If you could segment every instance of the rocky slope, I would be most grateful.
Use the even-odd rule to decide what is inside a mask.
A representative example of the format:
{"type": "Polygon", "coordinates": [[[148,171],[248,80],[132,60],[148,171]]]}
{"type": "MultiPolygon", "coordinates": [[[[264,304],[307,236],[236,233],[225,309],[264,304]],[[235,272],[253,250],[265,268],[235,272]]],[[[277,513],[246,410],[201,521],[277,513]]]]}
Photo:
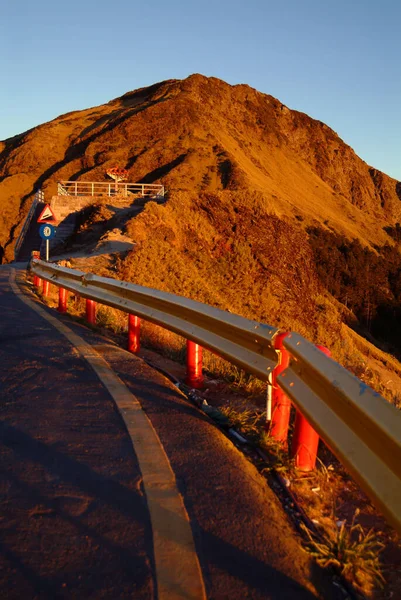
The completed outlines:
{"type": "Polygon", "coordinates": [[[272,214],[302,221],[304,226],[323,224],[352,238],[357,237],[367,244],[380,244],[389,239],[382,228],[401,220],[400,184],[362,161],[330,128],[302,113],[289,109],[271,96],[262,94],[246,85],[231,86],[217,79],[193,75],[184,80],[170,80],[128,93],[102,106],[66,114],[24,133],[0,143],[0,206],[3,219],[0,224],[0,243],[10,261],[15,240],[36,188],[43,188],[48,199],[56,191],[56,181],[76,179],[92,181],[104,181],[106,168],[116,164],[129,169],[129,181],[163,182],[171,193],[178,190],[206,191],[235,190],[261,193],[267,210],[272,214]]]}

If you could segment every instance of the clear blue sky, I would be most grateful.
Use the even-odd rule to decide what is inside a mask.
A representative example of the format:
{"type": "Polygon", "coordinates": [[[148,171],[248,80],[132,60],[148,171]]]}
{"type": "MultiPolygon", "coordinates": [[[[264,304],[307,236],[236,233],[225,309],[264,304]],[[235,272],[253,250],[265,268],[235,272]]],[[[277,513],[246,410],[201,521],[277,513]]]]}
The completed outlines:
{"type": "Polygon", "coordinates": [[[0,139],[5,139],[66,112],[102,104],[128,91],[170,78],[183,78],[195,72],[218,77],[232,84],[246,83],[262,92],[273,95],[291,108],[302,111],[328,124],[369,164],[401,180],[401,0],[141,0],[115,0],[109,3],[102,0],[3,0],[0,15],[0,67],[3,75],[0,99],[0,139]]]}

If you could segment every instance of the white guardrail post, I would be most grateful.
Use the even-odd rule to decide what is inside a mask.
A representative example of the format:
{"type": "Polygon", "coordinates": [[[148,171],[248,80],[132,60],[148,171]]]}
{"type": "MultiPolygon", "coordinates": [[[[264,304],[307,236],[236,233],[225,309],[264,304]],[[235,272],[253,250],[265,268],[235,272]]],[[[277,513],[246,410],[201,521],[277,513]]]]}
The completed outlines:
{"type": "Polygon", "coordinates": [[[176,295],[55,265],[34,259],[31,264],[33,275],[90,300],[111,306],[164,327],[215,352],[227,360],[268,383],[277,361],[276,338],[290,356],[290,360],[275,381],[321,436],[324,441],[345,466],[394,527],[401,533],[401,412],[364,383],[301,336],[292,332],[280,336],[276,328],[176,295]]]}

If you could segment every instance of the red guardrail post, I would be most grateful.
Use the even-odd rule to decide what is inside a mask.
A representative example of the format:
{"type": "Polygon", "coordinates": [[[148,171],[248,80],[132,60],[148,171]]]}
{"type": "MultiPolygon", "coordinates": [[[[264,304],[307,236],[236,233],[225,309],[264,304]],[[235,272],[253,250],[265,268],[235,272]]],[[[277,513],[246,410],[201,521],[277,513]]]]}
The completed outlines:
{"type": "MultiPolygon", "coordinates": [[[[305,471],[310,471],[315,468],[319,441],[319,436],[301,412],[297,410],[292,441],[291,452],[291,457],[295,459],[295,464],[298,469],[305,471]]],[[[331,354],[330,350],[320,345],[316,345],[318,349],[328,356],[332,355],[331,354]]]]}
{"type": "Polygon", "coordinates": [[[274,340],[274,346],[278,356],[278,362],[272,373],[272,415],[270,427],[270,434],[275,440],[286,443],[287,439],[291,407],[291,402],[278,385],[277,380],[278,375],[289,366],[290,358],[289,352],[284,348],[283,343],[284,338],[289,335],[288,331],[277,335],[274,340]]]}
{"type": "Polygon", "coordinates": [[[202,388],[204,380],[202,373],[202,347],[190,340],[187,340],[186,365],[186,383],[189,387],[193,388],[198,389],[202,388]]]}
{"type": "Polygon", "coordinates": [[[42,294],[45,298],[46,297],[48,296],[50,287],[50,283],[48,281],[44,280],[43,279],[43,283],[42,294]]]}
{"type": "Polygon", "coordinates": [[[33,284],[35,287],[39,287],[41,284],[41,279],[36,275],[34,275],[33,284]]]}
{"type": "Polygon", "coordinates": [[[140,318],[135,315],[129,314],[128,317],[128,350],[133,353],[138,353],[140,349],[140,318]]]}
{"type": "Polygon", "coordinates": [[[86,299],[86,319],[89,324],[95,325],[96,321],[96,305],[95,301],[88,299],[86,299]]]}
{"type": "Polygon", "coordinates": [[[67,290],[63,288],[59,287],[59,297],[58,312],[61,313],[66,313],[67,309],[67,290]]]}

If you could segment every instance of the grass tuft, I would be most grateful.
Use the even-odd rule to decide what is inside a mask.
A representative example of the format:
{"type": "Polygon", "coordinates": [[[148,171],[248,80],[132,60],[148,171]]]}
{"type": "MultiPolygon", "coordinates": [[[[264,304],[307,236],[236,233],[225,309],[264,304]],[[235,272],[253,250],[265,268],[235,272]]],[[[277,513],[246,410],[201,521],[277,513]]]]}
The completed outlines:
{"type": "Polygon", "coordinates": [[[339,528],[335,523],[334,536],[321,543],[313,535],[308,528],[302,525],[308,539],[307,549],[316,560],[318,564],[325,568],[333,566],[339,569],[342,575],[348,579],[360,585],[365,585],[367,579],[382,587],[385,583],[378,554],[384,549],[384,545],[380,542],[378,534],[371,529],[367,531],[359,524],[354,523],[360,512],[358,508],[355,512],[350,526],[344,521],[339,528]]]}
{"type": "Polygon", "coordinates": [[[258,421],[260,416],[256,415],[252,410],[247,409],[243,411],[238,411],[233,408],[229,406],[219,408],[220,412],[228,419],[228,423],[230,427],[237,429],[242,433],[247,436],[254,436],[258,434],[257,420],[258,421]]]}

